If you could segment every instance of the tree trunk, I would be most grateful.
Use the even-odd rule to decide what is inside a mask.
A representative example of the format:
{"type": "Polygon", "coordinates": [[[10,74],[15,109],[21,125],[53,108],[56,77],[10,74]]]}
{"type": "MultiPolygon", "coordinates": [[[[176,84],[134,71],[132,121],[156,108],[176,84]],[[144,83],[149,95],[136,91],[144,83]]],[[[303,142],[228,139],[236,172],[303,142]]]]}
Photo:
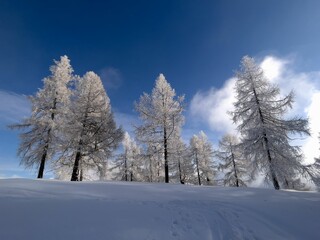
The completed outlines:
{"type": "Polygon", "coordinates": [[[184,180],[182,178],[181,165],[180,158],[179,156],[178,163],[179,177],[180,183],[183,184],[184,184],[184,180]]]}
{"type": "Polygon", "coordinates": [[[195,155],[196,164],[197,172],[198,180],[198,184],[201,185],[201,181],[199,167],[198,158],[197,153],[197,149],[195,155]]]}
{"type": "Polygon", "coordinates": [[[71,181],[79,181],[79,165],[81,157],[81,150],[82,140],[80,140],[79,143],[79,147],[77,151],[74,164],[73,169],[72,175],[71,177],[71,181]]]}
{"type": "Polygon", "coordinates": [[[81,167],[80,172],[80,177],[79,181],[83,181],[83,169],[81,167]]]}
{"type": "Polygon", "coordinates": [[[266,146],[267,150],[267,154],[269,163],[270,171],[273,184],[275,189],[278,190],[280,189],[279,183],[277,179],[276,175],[273,169],[272,162],[272,160],[268,144],[268,137],[267,139],[265,132],[264,135],[264,139],[266,146]]]}
{"type": "Polygon", "coordinates": [[[130,176],[130,180],[132,183],[133,179],[133,163],[131,163],[130,176]]]}
{"type": "Polygon", "coordinates": [[[49,141],[51,132],[51,128],[49,128],[47,134],[47,138],[43,152],[41,159],[41,160],[40,164],[37,178],[43,178],[44,168],[45,170],[45,164],[47,156],[47,154],[49,146],[49,141]]]}
{"type": "Polygon", "coordinates": [[[128,176],[127,161],[127,150],[125,153],[124,163],[125,171],[125,181],[128,181],[128,176]]]}
{"type": "MultiPolygon", "coordinates": [[[[239,187],[239,182],[237,174],[235,161],[234,156],[232,149],[231,149],[232,159],[234,171],[235,176],[236,180],[236,187],[239,187]]],[[[231,147],[231,143],[230,146],[231,147]]]]}
{"type": "Polygon", "coordinates": [[[288,182],[287,178],[283,179],[285,180],[285,184],[287,189],[291,188],[290,187],[289,184],[289,180],[288,182]]]}
{"type": "Polygon", "coordinates": [[[165,183],[169,183],[169,174],[168,159],[167,141],[167,136],[166,127],[164,127],[164,140],[163,138],[164,142],[164,156],[165,164],[164,162],[165,168],[165,183]]]}
{"type": "Polygon", "coordinates": [[[99,180],[101,181],[105,180],[106,172],[106,163],[104,162],[100,164],[103,166],[98,166],[99,176],[99,180]]]}
{"type": "Polygon", "coordinates": [[[41,161],[39,169],[37,178],[43,178],[43,174],[45,166],[45,164],[47,153],[48,143],[45,147],[44,152],[42,155],[41,161]]]}
{"type": "Polygon", "coordinates": [[[159,153],[156,155],[158,155],[157,166],[157,182],[160,182],[160,160],[159,153]]]}
{"type": "MultiPolygon", "coordinates": [[[[280,189],[280,187],[275,173],[273,169],[272,159],[271,157],[268,140],[265,130],[264,128],[263,137],[266,148],[269,165],[270,172],[272,181],[275,189],[278,190],[280,189]]],[[[259,116],[262,124],[264,125],[264,120],[260,106],[259,100],[256,93],[255,88],[253,88],[253,92],[255,97],[256,102],[258,106],[259,116]]]]}
{"type": "MultiPolygon", "coordinates": [[[[40,164],[37,178],[43,178],[43,174],[44,172],[46,159],[49,146],[49,141],[51,132],[51,128],[49,128],[47,133],[47,137],[46,144],[45,143],[44,151],[42,155],[40,164]]],[[[55,97],[53,104],[52,110],[54,110],[56,109],[56,104],[57,100],[55,97]]],[[[51,114],[51,120],[54,120],[55,115],[54,111],[51,114]]]]}
{"type": "Polygon", "coordinates": [[[151,155],[149,156],[150,166],[150,180],[149,178],[150,182],[153,182],[153,175],[152,166],[152,162],[151,155]]]}

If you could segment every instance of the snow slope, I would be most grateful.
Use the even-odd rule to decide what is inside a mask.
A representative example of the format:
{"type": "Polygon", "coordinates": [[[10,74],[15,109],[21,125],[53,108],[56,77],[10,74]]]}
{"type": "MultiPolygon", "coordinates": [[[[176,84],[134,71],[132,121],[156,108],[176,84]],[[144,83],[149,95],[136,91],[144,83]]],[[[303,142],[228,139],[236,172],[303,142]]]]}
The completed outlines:
{"type": "Polygon", "coordinates": [[[170,184],[154,184],[115,182],[65,182],[46,180],[2,179],[0,183],[0,240],[42,240],[73,239],[82,240],[109,239],[152,240],[161,239],[166,240],[181,239],[185,240],[228,239],[320,239],[320,193],[310,192],[299,192],[277,191],[268,189],[208,187],[174,185],[170,184]]]}

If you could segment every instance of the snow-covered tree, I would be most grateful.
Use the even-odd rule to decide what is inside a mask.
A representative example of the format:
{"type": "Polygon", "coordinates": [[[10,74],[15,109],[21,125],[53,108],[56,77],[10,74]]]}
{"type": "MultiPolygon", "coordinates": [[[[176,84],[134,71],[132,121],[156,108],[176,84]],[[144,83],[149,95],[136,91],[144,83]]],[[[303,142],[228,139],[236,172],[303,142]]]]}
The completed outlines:
{"type": "Polygon", "coordinates": [[[224,185],[238,187],[242,186],[246,186],[244,180],[247,170],[247,161],[243,158],[241,153],[238,148],[239,141],[235,135],[226,134],[219,143],[219,149],[215,152],[215,156],[222,162],[219,166],[219,169],[223,170],[225,175],[224,176],[224,185]]]}
{"type": "Polygon", "coordinates": [[[26,130],[20,135],[20,145],[18,151],[18,155],[22,158],[21,163],[27,167],[39,166],[38,178],[43,178],[43,175],[46,161],[52,158],[55,153],[58,135],[60,134],[60,126],[68,111],[70,91],[68,88],[68,84],[73,77],[72,74],[73,70],[70,64],[70,61],[67,56],[62,56],[59,61],[54,61],[55,64],[50,67],[51,75],[43,80],[44,87],[37,92],[35,96],[31,96],[30,98],[32,105],[32,113],[30,117],[25,119],[22,123],[10,126],[12,129],[22,129],[26,130]]]}
{"type": "Polygon", "coordinates": [[[183,110],[183,103],[184,97],[182,96],[176,98],[175,90],[171,88],[170,84],[166,80],[163,74],[160,74],[156,81],[151,95],[144,93],[140,98],[140,102],[135,104],[135,109],[140,115],[140,117],[143,122],[141,126],[137,127],[136,132],[138,140],[148,145],[149,153],[155,148],[156,150],[157,157],[153,156],[153,160],[159,156],[162,160],[157,162],[164,165],[164,170],[165,182],[169,183],[169,153],[168,148],[174,136],[174,132],[179,130],[184,122],[184,118],[182,114],[183,110]]]}
{"type": "Polygon", "coordinates": [[[61,163],[63,162],[58,162],[53,165],[53,170],[54,178],[60,180],[66,181],[70,180],[70,177],[72,173],[72,167],[70,163],[66,165],[62,165],[61,163]],[[60,164],[57,164],[58,163],[60,164]]]}
{"type": "Polygon", "coordinates": [[[87,72],[84,76],[76,81],[76,88],[72,97],[73,100],[68,122],[65,125],[64,134],[65,148],[59,160],[60,163],[72,165],[72,172],[71,181],[75,181],[82,180],[83,172],[87,169],[92,169],[103,170],[107,159],[117,147],[122,140],[123,136],[123,132],[121,128],[117,128],[111,109],[110,100],[103,87],[100,77],[93,72],[87,72]],[[73,159],[73,163],[67,161],[73,159]]]}
{"type": "Polygon", "coordinates": [[[126,133],[125,131],[123,142],[122,140],[123,150],[124,152],[118,156],[115,160],[115,165],[112,169],[116,169],[116,179],[118,179],[124,181],[139,181],[141,178],[141,169],[142,165],[141,156],[141,150],[140,148],[134,140],[130,136],[127,131],[126,133]]]}
{"type": "Polygon", "coordinates": [[[193,161],[195,168],[197,179],[197,183],[200,185],[212,185],[213,183],[214,173],[215,175],[213,160],[213,148],[206,135],[203,131],[200,131],[198,135],[194,135],[191,139],[189,149],[190,147],[190,155],[193,161]]]}
{"type": "MultiPolygon", "coordinates": [[[[320,187],[320,158],[315,158],[315,162],[311,164],[304,166],[304,174],[305,178],[312,181],[316,186],[320,187]]],[[[319,135],[319,139],[320,141],[320,137],[319,135]]]]}
{"type": "Polygon", "coordinates": [[[310,165],[305,166],[304,172],[304,176],[309,180],[313,181],[313,182],[316,186],[320,187],[320,160],[319,158],[314,160],[316,161],[312,164],[308,164],[310,165]]]}
{"type": "Polygon", "coordinates": [[[253,58],[246,56],[242,58],[241,69],[236,75],[237,79],[236,86],[236,97],[237,101],[234,104],[235,109],[232,113],[234,122],[238,124],[237,130],[242,134],[241,145],[245,158],[252,161],[251,164],[254,173],[261,169],[266,174],[266,178],[272,182],[275,189],[279,189],[281,184],[285,185],[286,179],[291,179],[298,174],[302,174],[303,167],[301,163],[302,157],[300,147],[290,145],[290,137],[296,133],[309,135],[308,126],[308,120],[300,118],[284,119],[284,115],[292,106],[294,94],[291,92],[283,98],[280,98],[280,91],[278,87],[270,83],[264,75],[263,71],[255,62],[253,58]]]}
{"type": "Polygon", "coordinates": [[[163,169],[163,152],[159,144],[153,144],[149,142],[144,150],[141,155],[142,163],[143,166],[142,173],[144,177],[144,181],[151,182],[162,182],[164,178],[163,169]]]}
{"type": "Polygon", "coordinates": [[[172,141],[172,146],[169,148],[171,167],[173,171],[172,177],[182,184],[188,183],[192,183],[194,171],[192,160],[188,155],[188,149],[186,145],[182,140],[179,133],[175,136],[176,140],[172,141]]]}

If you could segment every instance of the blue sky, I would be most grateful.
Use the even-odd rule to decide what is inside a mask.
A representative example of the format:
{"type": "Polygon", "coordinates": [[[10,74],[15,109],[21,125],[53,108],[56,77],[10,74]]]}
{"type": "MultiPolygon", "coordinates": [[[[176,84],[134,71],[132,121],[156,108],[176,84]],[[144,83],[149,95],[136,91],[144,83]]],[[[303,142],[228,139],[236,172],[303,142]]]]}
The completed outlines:
{"type": "Polygon", "coordinates": [[[315,110],[317,101],[320,77],[317,81],[320,61],[320,1],[246,1],[190,1],[186,0],[136,1],[9,1],[2,0],[0,4],[0,171],[0,177],[22,176],[35,177],[34,172],[19,167],[19,159],[15,156],[18,145],[18,133],[7,130],[6,125],[17,121],[28,114],[28,104],[25,99],[26,95],[34,94],[42,85],[41,79],[49,75],[49,66],[62,55],[68,55],[76,74],[82,75],[91,69],[101,76],[119,122],[129,129],[130,123],[136,121],[137,116],[133,109],[133,104],[143,92],[150,92],[159,73],[163,73],[177,93],[186,95],[186,123],[183,133],[185,140],[202,129],[206,132],[210,140],[215,144],[225,129],[219,129],[219,122],[228,105],[233,73],[238,68],[241,57],[250,54],[263,64],[270,73],[280,72],[272,79],[286,91],[288,87],[302,86],[296,89],[298,101],[295,112],[305,116],[313,115],[314,122],[317,117],[315,110]],[[200,106],[216,107],[219,111],[205,112],[200,106]],[[309,99],[303,97],[303,88],[311,90],[309,99]],[[222,101],[217,105],[217,98],[225,100],[226,104],[222,101]]]}

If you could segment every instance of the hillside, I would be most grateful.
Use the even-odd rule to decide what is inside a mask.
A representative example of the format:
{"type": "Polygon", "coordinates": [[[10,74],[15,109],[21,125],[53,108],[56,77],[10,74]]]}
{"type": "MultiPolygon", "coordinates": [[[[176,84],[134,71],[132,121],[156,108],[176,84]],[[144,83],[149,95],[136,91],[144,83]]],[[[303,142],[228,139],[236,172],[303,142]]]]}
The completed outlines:
{"type": "Polygon", "coordinates": [[[175,239],[192,240],[223,239],[320,239],[320,193],[279,191],[267,189],[186,186],[169,184],[156,184],[113,182],[64,182],[48,180],[3,179],[0,182],[0,239],[11,240],[40,240],[75,239],[79,240],[114,239],[146,240],[175,239]]]}

